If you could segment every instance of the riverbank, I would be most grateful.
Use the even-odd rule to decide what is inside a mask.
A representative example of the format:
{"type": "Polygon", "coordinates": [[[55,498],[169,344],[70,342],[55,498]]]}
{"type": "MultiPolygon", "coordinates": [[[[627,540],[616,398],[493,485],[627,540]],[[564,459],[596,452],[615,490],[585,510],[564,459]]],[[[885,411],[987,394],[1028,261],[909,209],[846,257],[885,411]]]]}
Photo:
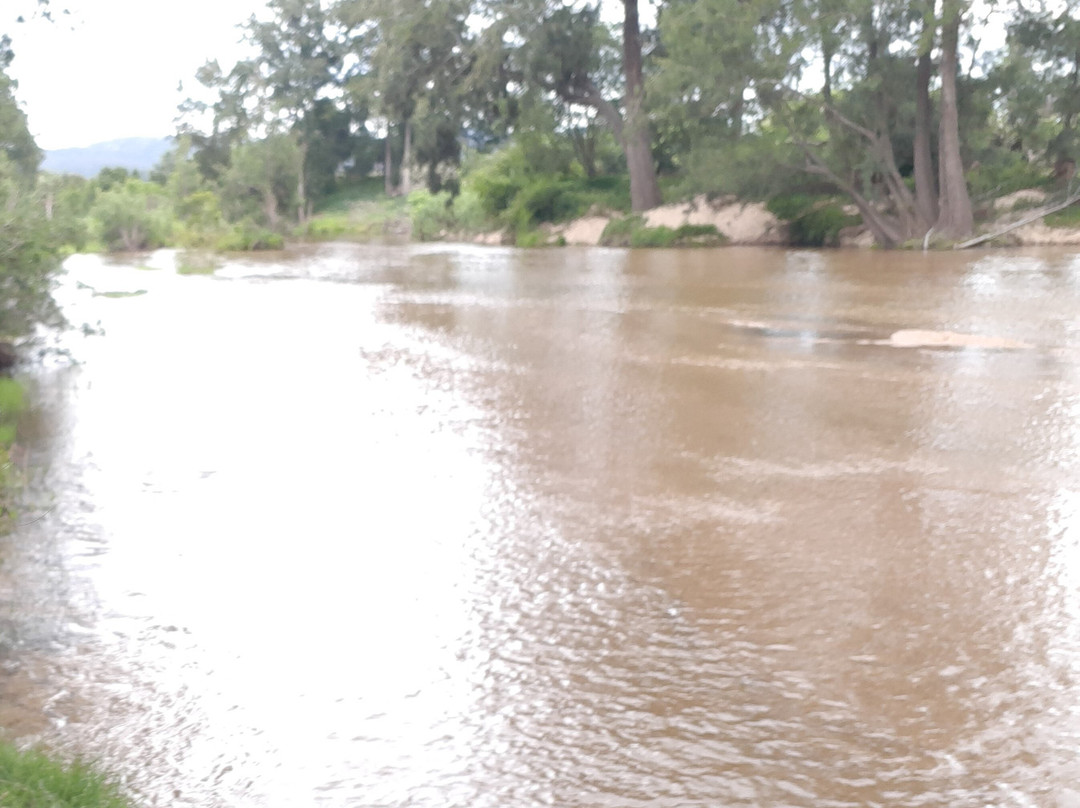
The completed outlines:
{"type": "MultiPolygon", "coordinates": [[[[346,239],[362,241],[385,238],[421,241],[457,241],[488,245],[549,246],[763,246],[871,248],[875,242],[868,228],[862,225],[855,209],[836,200],[805,201],[793,210],[790,205],[739,200],[729,196],[713,200],[704,195],[661,206],[638,215],[595,207],[581,216],[560,222],[541,222],[524,229],[498,223],[469,210],[471,203],[418,190],[407,198],[366,199],[347,209],[341,208],[317,215],[309,222],[302,237],[309,240],[346,239]]],[[[988,246],[1050,246],[1080,244],[1080,210],[1075,206],[1021,225],[989,240],[988,246]]],[[[999,197],[984,205],[978,234],[990,234],[1003,230],[1051,205],[1053,198],[1041,189],[1027,189],[999,197]]]]}

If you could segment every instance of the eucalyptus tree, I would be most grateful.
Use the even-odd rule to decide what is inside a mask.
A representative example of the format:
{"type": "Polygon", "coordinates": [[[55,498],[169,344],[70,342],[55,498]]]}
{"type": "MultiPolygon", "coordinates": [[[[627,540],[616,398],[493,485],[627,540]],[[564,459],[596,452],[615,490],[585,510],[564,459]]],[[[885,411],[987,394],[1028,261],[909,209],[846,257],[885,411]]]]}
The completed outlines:
{"type": "Polygon", "coordinates": [[[295,141],[295,214],[302,223],[311,212],[312,170],[320,162],[311,160],[313,151],[325,143],[331,124],[350,132],[353,121],[329,113],[343,108],[342,81],[346,44],[338,26],[320,0],[269,0],[262,16],[252,15],[243,27],[254,54],[225,72],[216,62],[209,62],[196,74],[199,81],[219,94],[213,105],[189,102],[186,110],[193,113],[212,112],[212,131],[206,135],[190,124],[182,132],[190,134],[199,150],[195,159],[201,159],[209,175],[223,176],[231,161],[231,150],[252,138],[285,135],[295,141]]]}
{"type": "Polygon", "coordinates": [[[998,72],[1006,79],[1007,120],[1013,129],[1016,146],[1044,148],[1060,176],[1071,173],[1080,154],[1080,22],[1077,16],[1077,4],[1074,0],[1057,9],[1020,7],[1009,28],[1007,59],[998,72]]]}
{"type": "Polygon", "coordinates": [[[647,107],[645,75],[645,40],[640,20],[638,0],[621,0],[622,20],[616,40],[601,18],[599,4],[583,5],[555,0],[523,0],[513,3],[500,3],[489,0],[485,11],[506,44],[507,56],[522,86],[535,86],[569,104],[594,110],[616,136],[624,156],[630,180],[631,206],[637,212],[660,205],[661,199],[652,151],[653,135],[647,107]],[[620,54],[620,69],[614,77],[606,68],[605,54],[616,41],[620,54]]]}
{"type": "MultiPolygon", "coordinates": [[[[790,4],[777,0],[670,0],[660,9],[659,26],[662,49],[653,83],[658,99],[653,106],[664,108],[664,114],[699,135],[737,138],[744,132],[749,100],[755,97],[761,84],[767,88],[794,71],[802,36],[794,37],[787,19],[790,4]]],[[[824,61],[827,89],[829,72],[827,57],[824,61]]]]}
{"type": "Polygon", "coordinates": [[[296,198],[299,220],[303,221],[310,213],[308,158],[313,142],[322,137],[318,112],[323,102],[339,85],[344,53],[344,46],[320,0],[270,0],[267,5],[270,15],[268,19],[250,18],[246,26],[248,40],[257,50],[253,61],[258,77],[258,87],[262,92],[262,119],[269,132],[284,131],[293,137],[297,145],[296,198]]]}
{"type": "Polygon", "coordinates": [[[766,98],[771,121],[785,126],[803,157],[802,169],[821,178],[850,197],[880,245],[893,246],[931,234],[948,239],[960,239],[973,229],[972,209],[965,179],[959,116],[959,39],[967,9],[962,0],[910,3],[899,0],[855,0],[841,5],[833,0],[807,0],[793,19],[794,33],[802,32],[808,44],[801,63],[832,64],[820,93],[807,92],[799,63],[762,98],[766,98]],[[930,90],[935,75],[941,88],[938,94],[936,153],[932,152],[934,118],[930,90]],[[912,188],[900,165],[912,165],[915,182],[912,188]],[[902,163],[897,154],[899,141],[905,143],[902,163]]]}
{"type": "Polygon", "coordinates": [[[470,0],[339,0],[334,12],[349,32],[352,68],[349,84],[351,94],[384,120],[384,173],[387,193],[409,193],[413,184],[411,170],[418,164],[428,169],[428,185],[438,185],[440,165],[456,164],[460,155],[460,130],[464,121],[464,92],[471,67],[472,34],[469,21],[472,10],[470,0]],[[400,153],[400,184],[393,184],[393,154],[400,153]]]}

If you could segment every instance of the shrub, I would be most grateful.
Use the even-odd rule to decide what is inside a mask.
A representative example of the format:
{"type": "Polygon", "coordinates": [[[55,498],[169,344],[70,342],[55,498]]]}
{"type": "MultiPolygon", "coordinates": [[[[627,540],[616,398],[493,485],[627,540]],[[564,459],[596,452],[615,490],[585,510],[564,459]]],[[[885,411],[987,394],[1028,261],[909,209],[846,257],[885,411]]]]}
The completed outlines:
{"type": "Polygon", "coordinates": [[[408,207],[413,237],[422,241],[430,241],[438,238],[446,231],[454,227],[454,219],[451,207],[452,201],[449,193],[443,192],[433,194],[425,190],[417,190],[408,195],[408,207]]]}
{"type": "Polygon", "coordinates": [[[0,336],[11,336],[29,333],[37,323],[56,324],[63,321],[51,294],[52,282],[60,267],[58,235],[46,218],[41,215],[43,200],[30,189],[21,184],[14,166],[0,147],[0,210],[4,219],[0,231],[0,336]]]}
{"type": "Polygon", "coordinates": [[[676,240],[676,232],[670,228],[665,226],[657,227],[642,227],[632,232],[630,238],[630,246],[634,248],[658,248],[675,246],[676,240]]]}
{"type": "Polygon", "coordinates": [[[1034,164],[1028,161],[1020,154],[1009,152],[996,155],[996,159],[978,164],[966,174],[972,199],[987,200],[1028,188],[1044,188],[1050,185],[1050,174],[1046,166],[1034,164]]]}
{"type": "Polygon", "coordinates": [[[635,230],[645,227],[644,218],[638,215],[631,215],[622,217],[614,217],[609,221],[601,235],[599,244],[607,246],[623,247],[630,246],[632,235],[635,230]]]}
{"type": "Polygon", "coordinates": [[[98,195],[91,211],[91,216],[98,228],[98,234],[109,250],[134,251],[159,247],[169,241],[172,227],[172,218],[167,199],[159,186],[134,179],[130,179],[122,185],[114,186],[98,195]]]}
{"type": "Polygon", "coordinates": [[[1045,217],[1044,222],[1048,227],[1067,228],[1075,228],[1080,227],[1080,204],[1074,204],[1064,209],[1051,214],[1045,217]]]}
{"type": "Polygon", "coordinates": [[[607,246],[618,246],[639,248],[658,247],[721,246],[727,243],[727,239],[711,224],[685,224],[675,229],[664,226],[648,227],[643,217],[639,214],[611,219],[601,236],[600,243],[607,246]]]}
{"type": "Polygon", "coordinates": [[[219,237],[215,245],[216,249],[224,251],[244,251],[275,250],[284,248],[284,239],[282,235],[256,224],[250,220],[244,220],[233,226],[219,237]]]}
{"type": "Polygon", "coordinates": [[[518,192],[507,212],[508,221],[517,229],[525,229],[546,222],[550,223],[566,221],[580,215],[587,207],[578,183],[564,179],[542,178],[532,182],[518,192]]]}
{"type": "Polygon", "coordinates": [[[826,246],[834,246],[838,243],[840,230],[861,223],[861,216],[846,213],[841,205],[829,198],[817,198],[800,193],[778,195],[769,200],[766,207],[777,217],[788,222],[790,242],[795,245],[815,247],[826,246]]]}

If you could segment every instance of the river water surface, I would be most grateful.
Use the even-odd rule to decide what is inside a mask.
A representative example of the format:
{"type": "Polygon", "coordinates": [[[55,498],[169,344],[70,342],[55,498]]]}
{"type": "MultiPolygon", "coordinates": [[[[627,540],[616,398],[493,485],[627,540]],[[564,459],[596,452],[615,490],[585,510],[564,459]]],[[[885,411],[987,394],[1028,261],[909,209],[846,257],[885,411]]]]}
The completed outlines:
{"type": "Polygon", "coordinates": [[[48,360],[25,374],[34,399],[18,456],[31,482],[17,532],[0,541],[0,724],[6,737],[94,757],[123,774],[144,804],[208,806],[491,806],[1080,806],[1080,256],[1064,251],[933,254],[761,250],[641,251],[327,245],[266,257],[229,260],[212,276],[177,275],[169,252],[123,261],[75,255],[59,295],[75,328],[62,339],[75,362],[48,360]],[[940,341],[892,337],[912,330],[950,332],[940,341]]]}

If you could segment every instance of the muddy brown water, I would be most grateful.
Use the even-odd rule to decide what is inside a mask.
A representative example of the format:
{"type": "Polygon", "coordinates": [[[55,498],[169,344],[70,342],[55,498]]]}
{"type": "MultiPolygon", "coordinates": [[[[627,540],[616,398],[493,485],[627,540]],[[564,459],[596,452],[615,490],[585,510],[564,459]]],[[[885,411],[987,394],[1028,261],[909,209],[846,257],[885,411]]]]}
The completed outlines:
{"type": "Polygon", "coordinates": [[[168,252],[122,262],[76,255],[59,294],[75,328],[61,340],[77,362],[50,360],[26,373],[35,406],[24,422],[22,455],[30,482],[20,528],[0,544],[0,724],[6,737],[96,758],[123,774],[145,805],[217,806],[1052,806],[1080,804],[1080,255],[1061,250],[933,255],[736,249],[695,252],[326,245],[273,256],[229,260],[212,276],[178,276],[168,252]],[[889,341],[897,331],[946,333],[939,345],[889,341]]]}

